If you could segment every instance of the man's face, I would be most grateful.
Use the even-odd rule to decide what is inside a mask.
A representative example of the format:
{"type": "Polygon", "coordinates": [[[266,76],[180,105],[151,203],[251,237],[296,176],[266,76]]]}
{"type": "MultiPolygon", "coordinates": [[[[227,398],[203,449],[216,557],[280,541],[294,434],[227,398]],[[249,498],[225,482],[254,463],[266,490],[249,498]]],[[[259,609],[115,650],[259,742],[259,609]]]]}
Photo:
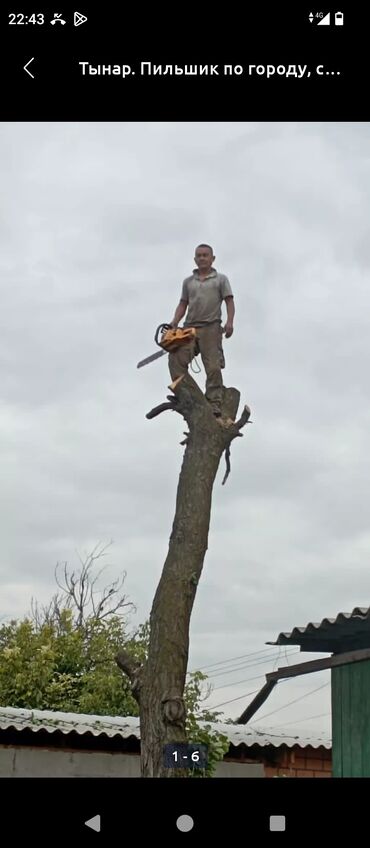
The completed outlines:
{"type": "Polygon", "coordinates": [[[197,266],[200,271],[207,271],[211,268],[214,258],[215,258],[209,248],[201,247],[196,249],[195,256],[195,262],[197,266]]]}

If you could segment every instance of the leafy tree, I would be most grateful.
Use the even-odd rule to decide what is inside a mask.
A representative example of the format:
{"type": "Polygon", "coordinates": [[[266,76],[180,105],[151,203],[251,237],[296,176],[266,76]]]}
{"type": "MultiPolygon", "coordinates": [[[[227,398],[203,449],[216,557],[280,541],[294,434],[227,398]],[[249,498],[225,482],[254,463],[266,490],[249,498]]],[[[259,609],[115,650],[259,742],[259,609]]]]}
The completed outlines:
{"type": "MultiPolygon", "coordinates": [[[[65,563],[62,570],[57,566],[56,575],[59,591],[46,606],[41,607],[33,599],[30,614],[20,620],[13,620],[0,626],[0,704],[4,706],[103,715],[138,716],[138,703],[132,694],[129,679],[121,673],[116,661],[117,653],[123,645],[132,658],[140,664],[146,660],[149,640],[149,622],[140,625],[133,634],[128,632],[128,622],[133,606],[122,592],[125,575],[99,592],[96,584],[102,572],[94,573],[96,562],[106,549],[96,555],[96,549],[82,562],[80,571],[70,571],[65,563]]],[[[199,671],[189,675],[184,695],[187,709],[187,723],[188,739],[193,742],[207,744],[209,753],[209,764],[204,772],[194,768],[191,777],[211,776],[217,763],[228,749],[227,737],[199,725],[199,720],[216,721],[219,714],[200,709],[202,702],[209,694],[211,688],[204,689],[207,677],[199,671]]]]}
{"type": "MultiPolygon", "coordinates": [[[[115,656],[122,639],[127,637],[122,621],[116,616],[105,622],[87,620],[84,627],[76,627],[71,609],[60,610],[58,624],[45,622],[38,626],[29,617],[0,627],[0,704],[18,707],[116,715],[137,715],[137,705],[130,692],[129,686],[122,677],[115,663],[115,656]]],[[[137,641],[130,646],[133,653],[140,653],[140,646],[137,641]]]]}
{"type": "Polygon", "coordinates": [[[207,722],[216,722],[221,713],[205,711],[200,708],[201,703],[210,693],[211,688],[208,684],[205,694],[202,689],[208,677],[201,672],[197,670],[189,676],[184,692],[184,698],[186,706],[186,731],[188,740],[192,743],[205,744],[208,749],[208,762],[206,770],[195,769],[191,770],[191,777],[212,777],[218,762],[221,762],[229,747],[228,737],[218,731],[213,730],[209,724],[200,725],[198,721],[207,722]]]}
{"type": "Polygon", "coordinates": [[[56,566],[55,574],[58,591],[47,605],[42,607],[33,599],[31,603],[31,614],[20,621],[12,621],[0,627],[0,704],[18,707],[117,715],[138,715],[138,709],[127,682],[118,669],[114,658],[123,641],[132,655],[140,662],[146,656],[147,633],[145,626],[132,635],[128,634],[129,615],[135,607],[123,592],[126,573],[100,591],[98,584],[104,568],[97,569],[97,561],[105,557],[108,546],[97,545],[91,554],[80,560],[81,566],[77,571],[69,569],[66,563],[56,566]]]}

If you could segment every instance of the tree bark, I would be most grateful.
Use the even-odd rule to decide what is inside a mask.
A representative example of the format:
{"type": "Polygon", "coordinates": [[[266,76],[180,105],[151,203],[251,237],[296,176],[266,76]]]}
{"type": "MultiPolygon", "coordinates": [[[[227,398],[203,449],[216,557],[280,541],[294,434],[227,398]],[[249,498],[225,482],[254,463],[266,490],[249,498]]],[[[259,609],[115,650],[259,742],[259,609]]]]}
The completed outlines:
{"type": "Polygon", "coordinates": [[[139,671],[130,671],[128,662],[118,663],[131,678],[140,709],[141,741],[141,773],[143,777],[164,777],[185,776],[183,771],[166,768],[163,763],[163,746],[170,743],[186,743],[185,721],[186,712],[183,698],[188,658],[190,617],[207,549],[213,485],[223,452],[226,452],[228,474],[231,440],[241,435],[240,430],[249,419],[250,411],[246,406],[239,421],[235,421],[241,393],[233,388],[225,388],[221,424],[213,415],[211,409],[202,392],[189,374],[169,386],[174,393],[167,404],[162,404],[146,415],[149,419],[170,408],[183,416],[189,428],[184,441],[186,445],[177,491],[176,509],[167,555],[150,614],[150,641],[147,661],[139,671]]]}

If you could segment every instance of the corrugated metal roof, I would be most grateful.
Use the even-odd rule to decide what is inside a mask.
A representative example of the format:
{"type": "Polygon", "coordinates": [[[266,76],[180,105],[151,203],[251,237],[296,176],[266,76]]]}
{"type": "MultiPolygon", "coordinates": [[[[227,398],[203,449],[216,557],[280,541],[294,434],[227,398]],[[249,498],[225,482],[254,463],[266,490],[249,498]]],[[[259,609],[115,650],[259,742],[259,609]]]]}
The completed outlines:
{"type": "Polygon", "coordinates": [[[304,627],[294,627],[291,632],[281,632],[275,642],[269,642],[265,644],[278,645],[300,645],[302,651],[336,653],[358,649],[370,648],[370,608],[355,607],[351,613],[340,612],[335,618],[325,618],[319,623],[310,622],[304,627]]]}
{"type": "MultiPolygon", "coordinates": [[[[111,737],[118,735],[126,739],[132,736],[139,740],[140,736],[139,717],[115,717],[11,708],[0,707],[0,742],[2,730],[14,729],[20,731],[26,729],[36,732],[44,730],[51,734],[59,731],[66,735],[72,732],[82,735],[88,733],[97,736],[104,735],[111,737]]],[[[284,745],[291,747],[297,745],[303,748],[310,746],[316,748],[322,746],[331,749],[331,743],[330,738],[325,736],[312,738],[293,735],[283,731],[278,734],[272,730],[259,728],[252,729],[243,725],[232,725],[228,724],[200,722],[201,725],[211,727],[213,731],[217,731],[226,735],[232,745],[237,746],[243,744],[249,747],[256,744],[262,746],[270,745],[277,747],[284,745]]]]}
{"type": "Polygon", "coordinates": [[[0,707],[0,731],[12,728],[16,730],[30,729],[35,732],[45,730],[51,734],[57,731],[67,734],[74,731],[80,735],[90,733],[95,736],[104,735],[111,737],[118,735],[125,739],[131,736],[140,739],[139,717],[115,717],[48,711],[22,709],[7,707],[0,707]]]}

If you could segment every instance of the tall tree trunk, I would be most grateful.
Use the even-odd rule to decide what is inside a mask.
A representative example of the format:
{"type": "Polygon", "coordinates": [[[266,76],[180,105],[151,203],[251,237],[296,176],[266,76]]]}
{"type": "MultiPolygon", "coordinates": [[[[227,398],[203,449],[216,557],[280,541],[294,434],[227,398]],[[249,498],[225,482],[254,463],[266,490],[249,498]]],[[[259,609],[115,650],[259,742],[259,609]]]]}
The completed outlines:
{"type": "Polygon", "coordinates": [[[167,768],[163,765],[163,746],[170,743],[184,743],[186,739],[185,725],[186,715],[183,697],[188,659],[190,617],[207,549],[213,485],[222,454],[225,450],[228,474],[230,442],[236,437],[241,435],[240,430],[249,419],[250,409],[246,406],[239,421],[235,421],[240,398],[239,392],[234,388],[224,389],[222,423],[216,420],[202,392],[189,374],[169,386],[175,395],[168,397],[169,402],[153,409],[146,418],[153,418],[166,409],[171,409],[184,416],[189,430],[182,444],[186,445],[177,491],[176,508],[168,552],[154,599],[150,616],[150,642],[147,662],[140,668],[132,666],[132,661],[122,652],[117,659],[119,665],[130,677],[140,709],[141,743],[141,772],[143,777],[166,777],[183,776],[184,772],[167,768]]]}

